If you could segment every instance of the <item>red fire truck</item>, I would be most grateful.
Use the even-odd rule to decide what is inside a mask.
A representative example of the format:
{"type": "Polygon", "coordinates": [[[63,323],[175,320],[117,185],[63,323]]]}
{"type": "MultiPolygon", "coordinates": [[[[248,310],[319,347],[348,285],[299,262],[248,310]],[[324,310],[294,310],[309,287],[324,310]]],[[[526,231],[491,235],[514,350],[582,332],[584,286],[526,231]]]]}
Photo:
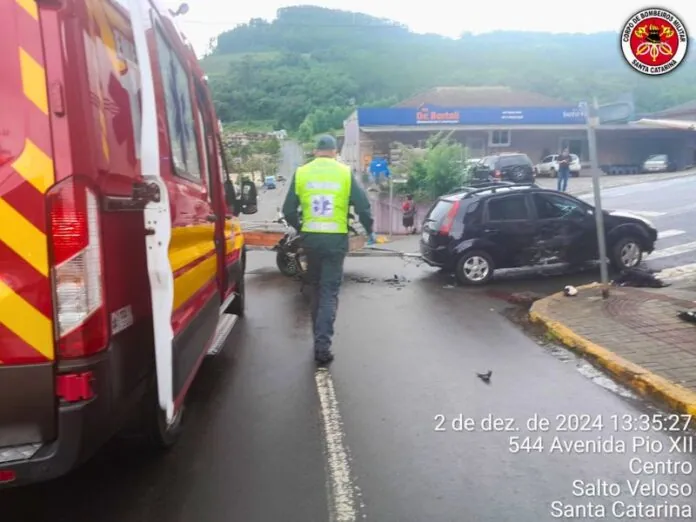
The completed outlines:
{"type": "Polygon", "coordinates": [[[173,445],[180,428],[184,399],[204,356],[218,353],[236,318],[244,315],[245,248],[237,215],[256,204],[236,199],[226,171],[219,126],[203,71],[168,10],[149,0],[3,0],[0,4],[0,292],[0,488],[54,478],[79,465],[116,433],[135,429],[160,448],[173,445]]]}

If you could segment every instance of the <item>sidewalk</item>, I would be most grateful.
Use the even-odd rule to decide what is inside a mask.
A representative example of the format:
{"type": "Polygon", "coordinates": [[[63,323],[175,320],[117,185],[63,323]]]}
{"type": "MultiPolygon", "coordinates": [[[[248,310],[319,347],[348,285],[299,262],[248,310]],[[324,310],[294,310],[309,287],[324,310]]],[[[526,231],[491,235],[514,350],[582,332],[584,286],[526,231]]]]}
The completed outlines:
{"type": "Polygon", "coordinates": [[[696,325],[679,319],[676,314],[681,310],[696,308],[696,281],[692,280],[662,289],[649,289],[626,287],[611,287],[609,299],[603,301],[598,285],[583,286],[575,297],[567,297],[561,292],[535,302],[530,312],[531,320],[544,324],[552,335],[566,345],[584,354],[641,393],[654,395],[679,411],[696,415],[696,325]]]}

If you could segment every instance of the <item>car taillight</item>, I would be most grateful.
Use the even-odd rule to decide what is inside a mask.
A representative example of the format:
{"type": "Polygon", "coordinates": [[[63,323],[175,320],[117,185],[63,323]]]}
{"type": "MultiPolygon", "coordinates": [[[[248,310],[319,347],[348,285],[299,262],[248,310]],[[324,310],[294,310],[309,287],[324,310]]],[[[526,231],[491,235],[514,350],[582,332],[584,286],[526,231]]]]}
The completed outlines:
{"type": "Polygon", "coordinates": [[[55,300],[54,312],[58,339],[58,353],[65,358],[84,357],[103,350],[106,346],[108,334],[103,292],[101,243],[98,201],[95,193],[77,178],[70,178],[52,189],[48,196],[49,226],[52,268],[52,281],[55,300]]]}
{"type": "Polygon", "coordinates": [[[495,178],[500,179],[502,176],[502,174],[500,170],[495,170],[494,175],[495,178]]]}
{"type": "Polygon", "coordinates": [[[456,201],[452,206],[448,212],[439,230],[439,235],[449,235],[450,232],[460,205],[459,201],[456,201]]]}

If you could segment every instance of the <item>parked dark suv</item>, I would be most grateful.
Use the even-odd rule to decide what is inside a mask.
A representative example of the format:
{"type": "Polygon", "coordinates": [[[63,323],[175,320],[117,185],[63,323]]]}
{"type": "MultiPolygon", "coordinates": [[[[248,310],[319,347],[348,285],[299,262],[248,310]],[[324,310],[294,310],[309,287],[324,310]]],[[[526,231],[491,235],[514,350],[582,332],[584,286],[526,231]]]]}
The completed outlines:
{"type": "MultiPolygon", "coordinates": [[[[495,269],[513,268],[564,262],[576,265],[599,258],[593,206],[566,194],[529,185],[500,182],[494,186],[464,189],[441,197],[430,209],[423,223],[420,249],[425,263],[454,272],[459,281],[464,284],[484,284],[492,278],[495,269]]],[[[635,267],[641,263],[643,254],[653,252],[658,232],[648,220],[626,213],[604,211],[608,255],[613,267],[619,270],[635,267]]]]}
{"type": "Polygon", "coordinates": [[[473,169],[473,181],[505,181],[517,183],[528,183],[533,182],[535,178],[534,167],[530,159],[526,154],[520,153],[503,153],[484,157],[473,169]]]}

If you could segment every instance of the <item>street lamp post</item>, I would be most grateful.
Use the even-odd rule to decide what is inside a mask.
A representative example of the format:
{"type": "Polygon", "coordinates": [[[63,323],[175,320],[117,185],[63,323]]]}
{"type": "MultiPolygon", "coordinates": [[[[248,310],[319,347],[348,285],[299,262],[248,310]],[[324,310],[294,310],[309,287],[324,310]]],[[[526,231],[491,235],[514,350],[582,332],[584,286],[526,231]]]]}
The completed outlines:
{"type": "Polygon", "coordinates": [[[591,107],[587,106],[586,111],[588,143],[593,182],[594,203],[600,267],[601,292],[603,299],[609,298],[609,289],[607,259],[607,252],[605,232],[601,199],[601,193],[597,146],[596,129],[599,123],[598,103],[595,97],[591,107]]]}

